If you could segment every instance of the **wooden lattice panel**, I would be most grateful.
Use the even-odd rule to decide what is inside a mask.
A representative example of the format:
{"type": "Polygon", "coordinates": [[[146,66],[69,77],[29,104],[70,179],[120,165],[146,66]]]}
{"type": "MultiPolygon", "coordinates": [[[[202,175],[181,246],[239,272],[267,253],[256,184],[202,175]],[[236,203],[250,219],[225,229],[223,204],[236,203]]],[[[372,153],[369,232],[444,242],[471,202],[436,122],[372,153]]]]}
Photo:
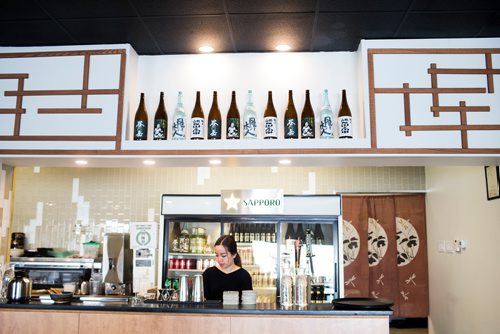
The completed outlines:
{"type": "Polygon", "coordinates": [[[115,150],[121,147],[121,131],[126,54],[125,49],[112,49],[108,50],[97,50],[17,53],[0,53],[0,124],[0,141],[50,141],[54,142],[69,141],[91,141],[114,142],[115,150]]]}
{"type": "Polygon", "coordinates": [[[495,92],[495,80],[500,80],[500,49],[368,49],[371,136],[372,148],[439,148],[482,149],[500,148],[500,94],[495,92]]]}

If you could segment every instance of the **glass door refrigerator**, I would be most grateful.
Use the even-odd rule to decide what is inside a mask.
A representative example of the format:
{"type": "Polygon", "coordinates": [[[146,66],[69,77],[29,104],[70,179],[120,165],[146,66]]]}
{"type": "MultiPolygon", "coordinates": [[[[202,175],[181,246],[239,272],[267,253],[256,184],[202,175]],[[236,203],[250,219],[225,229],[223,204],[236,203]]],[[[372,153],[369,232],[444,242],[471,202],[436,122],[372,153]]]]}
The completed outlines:
{"type": "Polygon", "coordinates": [[[162,284],[162,288],[175,288],[180,276],[201,274],[206,268],[215,265],[214,242],[222,235],[233,235],[237,243],[242,265],[252,276],[252,284],[257,296],[257,303],[275,303],[280,301],[280,280],[284,271],[293,273],[304,272],[311,276],[311,303],[325,303],[343,296],[342,250],[340,222],[340,195],[284,195],[280,201],[280,212],[269,214],[265,209],[254,212],[240,212],[244,210],[228,213],[227,195],[224,191],[221,195],[162,195],[162,221],[160,233],[163,245],[160,256],[163,260],[159,269],[159,280],[162,284]]]}

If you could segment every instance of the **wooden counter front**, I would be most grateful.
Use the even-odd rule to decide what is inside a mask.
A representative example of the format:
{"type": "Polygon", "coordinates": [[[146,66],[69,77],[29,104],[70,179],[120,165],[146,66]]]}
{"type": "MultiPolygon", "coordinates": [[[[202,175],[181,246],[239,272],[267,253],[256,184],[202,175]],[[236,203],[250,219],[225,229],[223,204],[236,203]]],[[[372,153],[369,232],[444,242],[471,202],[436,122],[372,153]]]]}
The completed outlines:
{"type": "Polygon", "coordinates": [[[121,312],[91,311],[36,310],[0,309],[0,325],[1,333],[46,334],[128,334],[143,333],[147,334],[164,333],[199,334],[201,333],[228,334],[301,334],[307,333],[322,334],[338,334],[342,333],[357,334],[389,334],[389,315],[340,315],[324,316],[302,315],[257,315],[223,314],[183,313],[121,312]]]}

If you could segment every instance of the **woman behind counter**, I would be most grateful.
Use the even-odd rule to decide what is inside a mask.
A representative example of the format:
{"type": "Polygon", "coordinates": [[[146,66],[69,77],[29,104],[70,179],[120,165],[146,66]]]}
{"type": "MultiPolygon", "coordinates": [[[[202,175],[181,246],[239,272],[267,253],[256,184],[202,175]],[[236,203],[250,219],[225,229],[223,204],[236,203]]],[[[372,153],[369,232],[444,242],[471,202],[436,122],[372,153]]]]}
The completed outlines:
{"type": "Polygon", "coordinates": [[[235,239],[231,236],[227,235],[223,235],[217,239],[214,246],[216,262],[215,266],[206,269],[203,274],[204,290],[205,300],[223,300],[223,291],[235,291],[252,290],[252,282],[250,274],[246,270],[241,267],[241,259],[238,253],[235,239]]]}

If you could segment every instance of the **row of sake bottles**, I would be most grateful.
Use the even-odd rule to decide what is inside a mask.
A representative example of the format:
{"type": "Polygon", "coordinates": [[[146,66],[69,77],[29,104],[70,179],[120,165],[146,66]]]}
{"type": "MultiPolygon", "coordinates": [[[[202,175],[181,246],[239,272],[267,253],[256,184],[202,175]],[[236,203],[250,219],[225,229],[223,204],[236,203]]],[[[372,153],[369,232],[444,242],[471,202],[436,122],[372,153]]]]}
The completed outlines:
{"type": "MultiPolygon", "coordinates": [[[[200,91],[196,95],[196,102],[191,115],[191,125],[189,130],[183,103],[183,93],[179,92],[176,107],[172,117],[171,130],[171,138],[175,140],[182,140],[188,138],[193,140],[214,139],[221,139],[223,133],[221,112],[218,106],[217,92],[213,92],[213,100],[207,119],[203,111],[200,100],[200,91]]],[[[326,88],[323,93],[323,103],[319,113],[319,137],[327,139],[334,138],[353,138],[352,123],[352,115],[347,100],[346,91],[342,89],[342,101],[336,118],[329,103],[328,91],[326,88]]],[[[232,92],[231,104],[227,113],[225,139],[258,139],[258,132],[257,111],[253,104],[252,91],[249,90],[246,104],[242,120],[236,102],[236,92],[232,92]]],[[[292,90],[288,91],[288,103],[284,115],[284,139],[316,138],[315,123],[315,114],[310,101],[309,90],[306,90],[305,103],[300,116],[300,121],[294,104],[292,90]]],[[[263,139],[278,139],[278,118],[273,102],[272,92],[268,91],[267,106],[264,113],[263,126],[263,139]]],[[[169,127],[168,115],[166,111],[163,92],[161,92],[159,104],[154,117],[153,140],[166,140],[169,127]]],[[[140,103],[134,119],[134,140],[148,140],[148,114],[146,110],[144,93],[141,93],[140,103]]]]}

